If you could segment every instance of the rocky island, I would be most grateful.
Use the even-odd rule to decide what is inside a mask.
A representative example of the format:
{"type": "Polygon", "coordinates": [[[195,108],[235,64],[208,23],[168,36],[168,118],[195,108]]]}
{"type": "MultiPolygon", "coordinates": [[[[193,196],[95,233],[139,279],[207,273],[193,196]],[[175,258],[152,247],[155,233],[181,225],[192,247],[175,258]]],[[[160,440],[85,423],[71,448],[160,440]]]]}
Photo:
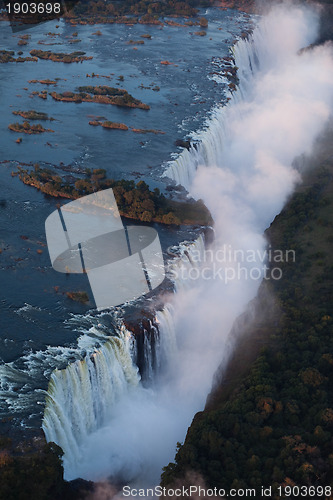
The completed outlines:
{"type": "Polygon", "coordinates": [[[46,132],[54,132],[54,131],[50,129],[46,129],[40,124],[30,125],[29,121],[24,121],[23,124],[17,123],[10,124],[8,127],[10,130],[15,132],[29,134],[38,134],[46,132]]]}
{"type": "Polygon", "coordinates": [[[131,128],[132,132],[133,132],[141,134],[152,133],[156,135],[163,135],[166,133],[162,131],[157,129],[149,129],[133,128],[133,127],[131,128]]]}
{"type": "MultiPolygon", "coordinates": [[[[13,51],[0,50],[0,64],[2,63],[15,62],[19,62],[32,61],[37,62],[39,58],[35,57],[31,57],[27,56],[28,57],[22,57],[20,56],[15,58],[15,52],[13,51]]],[[[22,55],[22,52],[18,53],[20,54],[21,53],[22,55]]]]}
{"type": "Polygon", "coordinates": [[[56,78],[55,80],[47,79],[40,80],[34,79],[28,81],[28,83],[39,83],[45,85],[57,85],[57,80],[60,80],[60,78],[56,78]]]}
{"type": "Polygon", "coordinates": [[[89,125],[96,126],[102,126],[103,128],[121,130],[126,131],[128,130],[128,126],[122,123],[119,123],[110,121],[106,121],[102,122],[97,120],[91,120],[93,121],[89,121],[89,125]]]}
{"type": "Polygon", "coordinates": [[[50,117],[45,113],[41,112],[38,112],[34,110],[24,111],[19,111],[13,111],[12,114],[21,116],[26,120],[47,120],[54,121],[54,118],[50,117]]]}
{"type": "Polygon", "coordinates": [[[72,292],[66,292],[66,296],[70,299],[77,302],[84,304],[88,302],[89,302],[89,297],[86,291],[74,291],[72,292]]]}
{"type": "Polygon", "coordinates": [[[55,62],[71,63],[76,62],[76,63],[81,62],[86,60],[90,60],[94,57],[90,56],[85,56],[85,52],[79,51],[74,52],[70,53],[57,53],[50,51],[37,50],[35,49],[30,51],[31,56],[38,57],[36,58],[47,60],[51,60],[55,62]]]}
{"type": "Polygon", "coordinates": [[[143,103],[139,100],[135,98],[125,90],[107,86],[82,86],[78,88],[78,92],[65,92],[61,93],[53,92],[49,94],[54,100],[68,102],[74,102],[78,103],[83,102],[91,102],[115,105],[121,107],[137,108],[146,110],[150,109],[149,105],[143,103]]]}

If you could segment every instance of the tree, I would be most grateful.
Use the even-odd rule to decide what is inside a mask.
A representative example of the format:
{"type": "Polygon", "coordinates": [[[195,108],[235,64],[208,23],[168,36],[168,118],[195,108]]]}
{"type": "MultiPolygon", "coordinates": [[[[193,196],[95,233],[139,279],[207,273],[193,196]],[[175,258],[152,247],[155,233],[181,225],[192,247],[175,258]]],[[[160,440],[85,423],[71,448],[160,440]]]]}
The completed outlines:
{"type": "Polygon", "coordinates": [[[162,223],[171,225],[172,224],[176,225],[180,225],[181,223],[179,218],[175,216],[172,212],[168,212],[170,213],[163,215],[162,219],[162,223]]]}
{"type": "Polygon", "coordinates": [[[150,212],[152,215],[153,216],[155,212],[155,205],[152,199],[146,199],[142,201],[141,206],[144,210],[150,212]]]}
{"type": "Polygon", "coordinates": [[[150,212],[146,211],[144,211],[141,216],[140,219],[145,222],[151,222],[152,218],[152,214],[150,212]]]}
{"type": "Polygon", "coordinates": [[[125,199],[127,204],[130,205],[132,204],[134,200],[134,196],[133,191],[129,191],[125,193],[123,194],[125,195],[123,195],[125,199]]]}
{"type": "Polygon", "coordinates": [[[200,27],[205,28],[209,27],[208,26],[208,20],[206,18],[202,17],[199,20],[200,27]]]}

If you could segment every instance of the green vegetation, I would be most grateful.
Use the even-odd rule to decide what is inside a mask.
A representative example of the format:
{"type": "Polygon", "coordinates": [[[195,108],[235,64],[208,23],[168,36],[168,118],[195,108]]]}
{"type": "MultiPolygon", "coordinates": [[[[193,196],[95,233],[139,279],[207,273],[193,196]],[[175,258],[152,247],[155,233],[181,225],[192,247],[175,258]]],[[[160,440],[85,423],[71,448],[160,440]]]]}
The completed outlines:
{"type": "Polygon", "coordinates": [[[75,301],[85,304],[85,303],[89,302],[89,298],[88,294],[84,291],[78,291],[76,292],[66,292],[67,297],[72,300],[75,301]]]}
{"type": "Polygon", "coordinates": [[[71,53],[55,53],[50,51],[37,50],[35,49],[30,51],[31,55],[40,59],[49,60],[56,62],[70,63],[77,62],[75,63],[81,62],[86,60],[90,60],[94,57],[90,56],[85,56],[85,52],[78,51],[71,53]]]}
{"type": "Polygon", "coordinates": [[[15,53],[16,52],[12,51],[0,50],[0,62],[3,63],[8,62],[15,61],[14,57],[15,53]]]}
{"type": "MultiPolygon", "coordinates": [[[[128,131],[129,129],[127,125],[123,123],[114,122],[110,121],[104,121],[104,122],[96,120],[91,120],[90,122],[89,120],[89,125],[96,126],[102,126],[103,128],[110,129],[114,129],[119,130],[128,131]]],[[[166,133],[162,131],[154,129],[140,129],[131,127],[131,131],[135,133],[143,134],[150,133],[157,135],[163,135],[166,133]]]]}
{"type": "Polygon", "coordinates": [[[125,124],[116,122],[107,121],[101,122],[102,121],[92,120],[94,121],[89,121],[89,124],[95,126],[102,126],[103,128],[112,129],[122,130],[126,131],[129,129],[128,128],[125,124]]]}
{"type": "Polygon", "coordinates": [[[139,109],[150,110],[149,106],[136,99],[124,89],[115,88],[107,86],[83,86],[78,88],[79,92],[78,93],[70,92],[65,92],[61,93],[51,92],[50,94],[52,98],[59,101],[80,103],[81,102],[94,102],[114,105],[122,107],[139,108],[139,109]]]}
{"type": "Polygon", "coordinates": [[[128,23],[132,24],[137,22],[151,24],[159,23],[159,19],[164,16],[185,17],[190,17],[197,16],[197,7],[207,7],[213,4],[213,0],[185,0],[181,1],[173,0],[162,1],[148,0],[126,0],[121,2],[114,0],[107,0],[105,3],[100,0],[81,0],[64,17],[70,20],[74,20],[82,24],[86,24],[87,22],[128,23]]]}
{"type": "Polygon", "coordinates": [[[166,133],[160,130],[154,129],[143,129],[133,128],[133,127],[131,128],[132,132],[144,134],[148,133],[152,133],[156,135],[163,135],[166,133]]]}
{"type": "Polygon", "coordinates": [[[46,132],[54,132],[54,131],[50,129],[46,129],[40,124],[30,125],[29,121],[24,121],[23,124],[18,123],[14,123],[9,125],[8,128],[12,131],[20,133],[33,134],[38,134],[46,132]]]}
{"type": "MultiPolygon", "coordinates": [[[[20,57],[14,58],[15,52],[13,51],[0,50],[0,63],[16,62],[35,61],[33,62],[39,61],[37,57],[20,57]]],[[[22,52],[17,53],[22,55],[22,52]]]]}
{"type": "Polygon", "coordinates": [[[50,117],[50,119],[47,114],[42,112],[38,112],[34,110],[31,110],[27,111],[15,111],[11,112],[15,115],[17,115],[21,116],[27,120],[47,120],[54,121],[54,118],[50,117]]]}
{"type": "Polygon", "coordinates": [[[55,197],[75,199],[103,189],[112,188],[115,196],[120,214],[125,217],[146,222],[157,222],[165,224],[171,224],[208,225],[212,223],[210,213],[201,201],[178,202],[167,198],[156,188],[152,192],[144,181],[139,181],[136,185],[133,180],[115,180],[106,178],[106,173],[105,169],[86,170],[86,178],[75,178],[71,176],[71,181],[64,181],[61,177],[50,170],[36,165],[32,172],[20,167],[18,172],[12,174],[13,176],[18,175],[21,181],[36,188],[46,194],[55,197]]]}
{"type": "Polygon", "coordinates": [[[205,410],[195,416],[184,443],[178,446],[175,462],[165,467],[161,480],[164,487],[180,480],[182,485],[188,483],[187,472],[192,471],[200,474],[208,487],[235,488],[258,488],[273,485],[273,499],[280,498],[276,489],[279,485],[333,485],[333,456],[332,449],[333,427],[333,317],[332,312],[333,258],[331,250],[333,239],[331,218],[333,199],[333,165],[325,162],[313,173],[307,174],[306,183],[293,197],[284,210],[276,218],[267,232],[272,248],[284,251],[292,249],[296,250],[296,262],[278,263],[284,273],[281,280],[263,282],[258,298],[258,309],[262,311],[266,300],[265,316],[243,338],[221,381],[213,391],[205,410]],[[274,292],[276,307],[267,307],[268,291],[274,292]],[[255,343],[257,351],[250,360],[248,352],[255,343]]]}
{"type": "Polygon", "coordinates": [[[36,437],[31,440],[16,442],[5,436],[0,436],[0,500],[82,500],[88,497],[89,492],[93,491],[93,483],[82,480],[78,480],[73,483],[63,480],[62,451],[55,443],[46,443],[44,438],[40,437],[36,437]]]}
{"type": "Polygon", "coordinates": [[[22,450],[22,446],[13,449],[10,438],[0,438],[0,500],[32,500],[60,499],[65,497],[66,484],[63,479],[63,468],[61,463],[62,451],[56,444],[41,444],[38,449],[32,449],[26,444],[22,450]]]}
{"type": "MultiPolygon", "coordinates": [[[[161,18],[167,16],[188,18],[197,16],[198,8],[203,7],[208,7],[214,4],[213,0],[138,0],[108,0],[104,1],[100,0],[81,0],[78,2],[73,0],[72,7],[70,1],[67,2],[67,12],[62,17],[68,21],[77,24],[118,23],[135,24],[135,23],[154,24],[161,24],[161,18]]],[[[223,0],[223,4],[228,6],[233,5],[237,7],[240,4],[245,6],[249,3],[254,3],[247,0],[223,0]]],[[[24,15],[21,20],[24,23],[33,23],[34,19],[30,16],[24,15]]],[[[5,13],[0,13],[0,19],[6,19],[5,13]]]]}
{"type": "Polygon", "coordinates": [[[59,78],[57,78],[54,80],[47,79],[41,80],[33,79],[28,81],[28,83],[39,83],[45,85],[55,85],[57,84],[57,80],[59,80],[59,78]]]}
{"type": "Polygon", "coordinates": [[[127,43],[127,44],[132,45],[142,45],[144,44],[144,40],[129,40],[127,43]]]}
{"type": "Polygon", "coordinates": [[[209,27],[208,26],[208,20],[206,18],[202,17],[199,19],[199,23],[200,27],[205,28],[209,27]]]}

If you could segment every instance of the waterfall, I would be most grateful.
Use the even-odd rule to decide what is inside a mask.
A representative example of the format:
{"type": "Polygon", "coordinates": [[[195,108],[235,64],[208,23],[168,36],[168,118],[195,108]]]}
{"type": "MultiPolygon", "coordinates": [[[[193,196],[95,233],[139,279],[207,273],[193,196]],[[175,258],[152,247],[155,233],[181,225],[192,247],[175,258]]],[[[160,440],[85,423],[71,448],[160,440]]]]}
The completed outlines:
{"type": "MultiPolygon", "coordinates": [[[[83,360],[69,364],[65,370],[56,370],[52,373],[46,397],[46,403],[42,427],[48,442],[52,441],[59,445],[64,451],[65,478],[71,479],[84,474],[79,472],[82,459],[82,446],[87,438],[112,420],[113,410],[122,397],[132,391],[139,393],[143,386],[153,387],[154,381],[167,372],[168,362],[177,356],[177,343],[174,319],[174,306],[168,302],[162,310],[157,311],[154,323],[150,321],[149,331],[143,327],[143,339],[141,347],[133,334],[123,327],[118,336],[110,337],[103,345],[86,355],[83,360]],[[142,357],[144,359],[140,377],[138,366],[142,357]]],[[[200,141],[197,146],[183,152],[170,166],[166,174],[188,189],[199,164],[214,164],[218,162],[221,154],[221,146],[227,138],[226,119],[221,120],[221,115],[226,115],[226,109],[217,107],[208,123],[208,129],[200,134],[200,141]]],[[[170,253],[176,257],[168,262],[168,274],[174,285],[174,292],[186,291],[193,286],[193,281],[186,278],[191,270],[199,268],[205,248],[205,237],[201,234],[195,241],[190,242],[186,241],[176,247],[172,247],[170,253]]],[[[240,52],[250,51],[250,41],[237,42],[243,46],[240,52]]]]}
{"type": "Polygon", "coordinates": [[[158,327],[160,341],[159,350],[158,349],[159,354],[160,364],[162,368],[166,369],[168,361],[177,353],[177,346],[175,326],[173,319],[173,308],[171,304],[166,304],[162,310],[156,312],[156,320],[158,327]]]}
{"type": "Polygon", "coordinates": [[[191,273],[191,271],[199,268],[201,263],[203,260],[203,255],[205,251],[205,240],[202,233],[198,238],[192,242],[183,242],[180,246],[169,249],[169,253],[178,257],[168,263],[168,275],[173,282],[175,293],[193,286],[193,280],[189,280],[188,277],[191,273]]]}
{"type": "Polygon", "coordinates": [[[79,447],[86,436],[105,424],[116,402],[122,395],[138,385],[140,380],[137,367],[133,364],[131,353],[132,349],[131,334],[123,327],[118,336],[111,337],[99,348],[84,358],[68,365],[66,369],[54,371],[51,377],[46,398],[46,404],[42,426],[47,440],[58,444],[64,450],[66,462],[72,464],[80,460],[80,454],[79,447]]]}
{"type": "MultiPolygon", "coordinates": [[[[62,370],[55,369],[50,377],[42,426],[47,442],[54,442],[60,446],[64,452],[65,475],[68,479],[76,477],[76,470],[80,470],[82,459],[82,446],[87,438],[114,419],[114,411],[118,403],[128,395],[140,396],[145,387],[153,388],[155,384],[167,370],[168,361],[176,355],[177,349],[175,326],[173,320],[173,306],[167,303],[162,310],[156,312],[155,319],[141,322],[139,337],[122,325],[119,329],[117,336],[105,337],[106,341],[94,349],[94,343],[85,338],[85,345],[89,351],[82,360],[75,361],[62,370]]],[[[181,283],[181,269],[188,270],[198,265],[198,260],[204,249],[204,238],[201,234],[195,241],[182,243],[179,247],[173,247],[177,252],[176,258],[171,261],[169,268],[175,278],[174,281],[175,291],[190,285],[181,283]]],[[[99,333],[94,326],[89,333],[99,333]]],[[[101,340],[103,335],[99,334],[101,340]]]]}
{"type": "Polygon", "coordinates": [[[234,67],[237,68],[237,76],[239,81],[237,91],[230,93],[228,105],[224,106],[219,104],[212,110],[210,118],[206,121],[204,129],[195,133],[195,144],[191,146],[189,150],[185,149],[182,152],[175,160],[169,162],[168,166],[163,175],[171,179],[184,187],[189,191],[198,166],[207,166],[220,165],[225,145],[229,140],[231,133],[229,129],[230,115],[235,112],[235,107],[239,111],[236,105],[251,91],[254,75],[259,71],[262,65],[267,62],[267,51],[265,42],[264,42],[262,29],[259,26],[248,39],[240,39],[232,49],[231,48],[234,60],[234,67]]]}
{"type": "MultiPolygon", "coordinates": [[[[214,373],[221,361],[226,362],[231,352],[229,334],[236,319],[256,295],[262,275],[249,279],[246,274],[249,266],[245,266],[240,277],[227,282],[217,272],[213,282],[199,273],[205,247],[202,235],[195,241],[171,248],[169,253],[177,257],[169,263],[168,274],[174,283],[175,293],[160,312],[144,326],[140,341],[125,329],[83,359],[52,375],[47,397],[43,426],[48,441],[53,440],[64,449],[65,478],[99,479],[112,476],[127,483],[134,480],[156,485],[162,466],[173,458],[175,443],[182,440],[194,413],[203,408],[214,373]],[[161,374],[159,385],[146,387],[141,383],[138,370],[139,358],[144,360],[144,368],[139,371],[147,383],[161,374]],[[183,280],[192,273],[194,278],[183,280]]],[[[224,245],[242,252],[265,250],[263,231],[281,209],[299,179],[291,166],[293,159],[304,151],[320,131],[326,115],[322,108],[332,96],[325,86],[329,80],[319,77],[326,55],[322,49],[313,60],[309,55],[296,56],[303,46],[313,42],[315,34],[307,28],[308,18],[295,6],[293,16],[272,13],[268,27],[263,23],[248,40],[239,40],[233,50],[235,64],[238,68],[239,89],[233,93],[227,106],[215,108],[205,130],[199,132],[197,146],[183,152],[169,167],[166,174],[189,189],[195,175],[192,188],[206,203],[214,218],[215,240],[213,250],[221,251],[224,245]],[[291,40],[281,40],[281,29],[288,29],[292,35],[291,40]],[[315,106],[318,100],[323,96],[323,106],[315,106]],[[293,78],[285,83],[291,71],[293,78]],[[211,168],[196,169],[202,165],[211,168]]],[[[218,271],[223,273],[228,263],[219,261],[217,251],[211,265],[219,265],[218,271]]],[[[235,272],[237,261],[231,261],[231,270],[235,272]]],[[[250,264],[260,265],[260,258],[250,264]]]]}

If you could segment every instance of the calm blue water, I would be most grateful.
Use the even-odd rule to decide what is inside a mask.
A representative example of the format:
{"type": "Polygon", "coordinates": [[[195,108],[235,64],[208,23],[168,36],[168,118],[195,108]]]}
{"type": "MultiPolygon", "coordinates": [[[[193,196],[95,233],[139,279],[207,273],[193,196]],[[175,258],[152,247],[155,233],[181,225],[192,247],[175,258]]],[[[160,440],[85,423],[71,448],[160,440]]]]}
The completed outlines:
{"type": "MultiPolygon", "coordinates": [[[[109,177],[138,179],[137,171],[152,186],[165,187],[166,180],[161,178],[166,163],[178,150],[173,142],[199,129],[215,103],[226,101],[226,83],[216,81],[219,58],[226,56],[231,45],[248,24],[248,17],[238,12],[211,9],[204,13],[209,21],[206,37],[194,36],[199,27],[101,25],[72,27],[64,22],[53,21],[23,32],[32,35],[26,46],[18,46],[19,34],[13,35],[7,23],[1,23],[0,49],[22,51],[25,57],[32,48],[57,52],[83,51],[94,59],[81,63],[66,64],[46,61],[0,64],[0,250],[0,412],[0,416],[11,416],[15,425],[38,428],[43,410],[44,394],[50,374],[55,367],[61,368],[84,353],[84,341],[77,345],[77,338],[98,324],[110,333],[117,318],[123,311],[119,308],[110,313],[96,315],[91,294],[91,303],[85,306],[69,301],[65,291],[82,290],[90,291],[86,277],[78,275],[65,276],[51,269],[45,241],[44,224],[46,217],[55,209],[56,201],[23,184],[16,178],[11,177],[11,171],[16,169],[17,162],[63,164],[75,167],[106,168],[109,177]],[[151,107],[148,111],[91,103],[74,104],[54,101],[49,95],[46,101],[31,95],[32,91],[74,91],[81,85],[99,85],[120,86],[151,107]],[[55,132],[38,135],[22,135],[23,141],[20,145],[14,141],[21,135],[8,130],[8,124],[24,120],[11,112],[30,109],[45,112],[56,121],[41,123],[55,132]],[[87,122],[97,116],[124,123],[130,127],[162,130],[164,135],[145,134],[110,130],[90,126],[87,122]],[[56,86],[28,83],[30,79],[59,79],[56,86]],[[72,34],[77,31],[80,42],[71,44],[72,34]],[[131,40],[144,40],[144,45],[127,44],[131,40]],[[93,73],[110,77],[88,78],[93,73]],[[140,38],[142,34],[151,34],[151,40],[140,38]],[[171,61],[172,65],[160,65],[163,60],[171,61]],[[161,87],[159,93],[151,89],[155,86],[161,87]],[[102,32],[101,36],[92,35],[98,30],[102,32]],[[121,74],[125,81],[118,80],[121,74]]],[[[196,237],[196,231],[191,229],[174,230],[157,226],[163,247],[196,237]]]]}

